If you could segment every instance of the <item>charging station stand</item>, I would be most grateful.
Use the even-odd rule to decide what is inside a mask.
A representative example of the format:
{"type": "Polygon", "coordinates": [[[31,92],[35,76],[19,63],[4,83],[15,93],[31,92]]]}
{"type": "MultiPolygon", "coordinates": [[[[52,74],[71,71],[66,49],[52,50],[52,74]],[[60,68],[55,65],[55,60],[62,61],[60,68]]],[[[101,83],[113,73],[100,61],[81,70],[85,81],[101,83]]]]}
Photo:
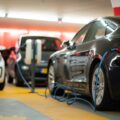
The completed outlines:
{"type": "Polygon", "coordinates": [[[36,64],[40,64],[41,60],[42,50],[41,44],[42,46],[41,40],[34,40],[28,39],[26,42],[26,47],[25,56],[25,60],[24,60],[27,65],[30,65],[31,75],[31,86],[32,90],[31,88],[31,93],[35,93],[35,78],[34,80],[35,76],[35,68],[36,64]]]}
{"type": "Polygon", "coordinates": [[[30,67],[32,75],[31,73],[31,76],[32,87],[32,91],[30,92],[34,93],[35,91],[35,82],[34,78],[35,74],[35,54],[36,54],[35,50],[36,52],[35,47],[36,49],[35,45],[36,47],[35,42],[33,39],[32,45],[32,49],[33,51],[32,56],[33,54],[32,63],[30,67]]]}

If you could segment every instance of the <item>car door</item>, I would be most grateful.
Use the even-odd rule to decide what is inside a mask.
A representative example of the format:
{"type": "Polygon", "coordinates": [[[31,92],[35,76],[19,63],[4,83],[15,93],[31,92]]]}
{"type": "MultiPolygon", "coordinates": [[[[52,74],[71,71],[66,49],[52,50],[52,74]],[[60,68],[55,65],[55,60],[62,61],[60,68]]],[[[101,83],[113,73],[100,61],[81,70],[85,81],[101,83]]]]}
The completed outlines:
{"type": "Polygon", "coordinates": [[[94,21],[86,26],[79,32],[78,33],[73,40],[74,51],[72,51],[69,57],[69,69],[68,67],[70,74],[70,80],[71,84],[73,87],[82,91],[84,91],[86,90],[89,77],[89,68],[94,55],[95,55],[97,41],[98,42],[100,43],[100,38],[105,36],[105,34],[106,26],[101,23],[103,22],[98,21],[94,21]]]}
{"type": "Polygon", "coordinates": [[[69,77],[68,81],[70,86],[74,87],[75,89],[78,88],[82,91],[84,91],[86,87],[86,81],[87,79],[85,73],[86,75],[87,66],[89,59],[89,49],[90,49],[89,45],[85,44],[83,41],[87,39],[87,35],[92,24],[93,23],[86,25],[83,29],[78,32],[78,33],[73,39],[70,43],[71,45],[71,47],[68,47],[67,55],[68,63],[69,77]]]}
{"type": "Polygon", "coordinates": [[[73,39],[73,40],[70,41],[68,45],[67,43],[67,48],[61,52],[60,56],[59,57],[59,71],[61,78],[66,85],[72,87],[76,88],[80,88],[82,91],[85,87],[84,86],[85,81],[86,83],[86,78],[84,77],[85,71],[85,67],[88,62],[88,57],[87,55],[88,53],[82,44],[82,43],[85,39],[89,30],[90,27],[92,23],[87,25],[77,33],[73,39]],[[82,83],[83,84],[78,84],[78,83],[82,83]]]}

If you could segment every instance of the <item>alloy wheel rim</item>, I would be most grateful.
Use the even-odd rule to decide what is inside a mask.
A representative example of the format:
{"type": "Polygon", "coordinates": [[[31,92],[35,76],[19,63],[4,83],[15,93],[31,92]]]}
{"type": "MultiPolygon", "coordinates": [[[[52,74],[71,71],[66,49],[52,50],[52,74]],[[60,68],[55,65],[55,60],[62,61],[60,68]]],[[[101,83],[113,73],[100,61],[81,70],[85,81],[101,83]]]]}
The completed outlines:
{"type": "Polygon", "coordinates": [[[55,77],[54,70],[53,66],[50,66],[48,76],[48,85],[51,92],[54,88],[55,84],[55,77]]]}
{"type": "Polygon", "coordinates": [[[96,79],[96,75],[98,72],[98,68],[97,68],[94,73],[93,75],[92,86],[92,93],[93,101],[94,101],[96,105],[100,105],[103,99],[104,95],[104,91],[105,87],[104,89],[105,85],[104,80],[104,75],[102,69],[99,70],[98,79],[97,81],[96,79]]]}

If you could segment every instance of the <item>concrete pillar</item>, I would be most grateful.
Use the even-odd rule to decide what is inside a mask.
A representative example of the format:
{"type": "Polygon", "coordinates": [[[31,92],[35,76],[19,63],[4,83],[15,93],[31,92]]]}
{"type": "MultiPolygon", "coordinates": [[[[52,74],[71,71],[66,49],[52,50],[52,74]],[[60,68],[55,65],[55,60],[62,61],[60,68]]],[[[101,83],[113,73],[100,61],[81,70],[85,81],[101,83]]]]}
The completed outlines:
{"type": "Polygon", "coordinates": [[[120,16],[120,0],[111,0],[112,6],[114,13],[115,16],[120,16]]]}

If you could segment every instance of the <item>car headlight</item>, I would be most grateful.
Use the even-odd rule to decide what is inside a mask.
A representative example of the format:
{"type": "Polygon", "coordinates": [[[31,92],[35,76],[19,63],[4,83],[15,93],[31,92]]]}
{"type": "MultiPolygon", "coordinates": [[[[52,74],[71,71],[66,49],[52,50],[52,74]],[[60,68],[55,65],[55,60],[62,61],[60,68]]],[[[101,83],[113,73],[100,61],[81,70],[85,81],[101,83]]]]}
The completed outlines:
{"type": "Polygon", "coordinates": [[[20,68],[23,70],[29,70],[29,67],[25,65],[24,65],[20,68]]]}

